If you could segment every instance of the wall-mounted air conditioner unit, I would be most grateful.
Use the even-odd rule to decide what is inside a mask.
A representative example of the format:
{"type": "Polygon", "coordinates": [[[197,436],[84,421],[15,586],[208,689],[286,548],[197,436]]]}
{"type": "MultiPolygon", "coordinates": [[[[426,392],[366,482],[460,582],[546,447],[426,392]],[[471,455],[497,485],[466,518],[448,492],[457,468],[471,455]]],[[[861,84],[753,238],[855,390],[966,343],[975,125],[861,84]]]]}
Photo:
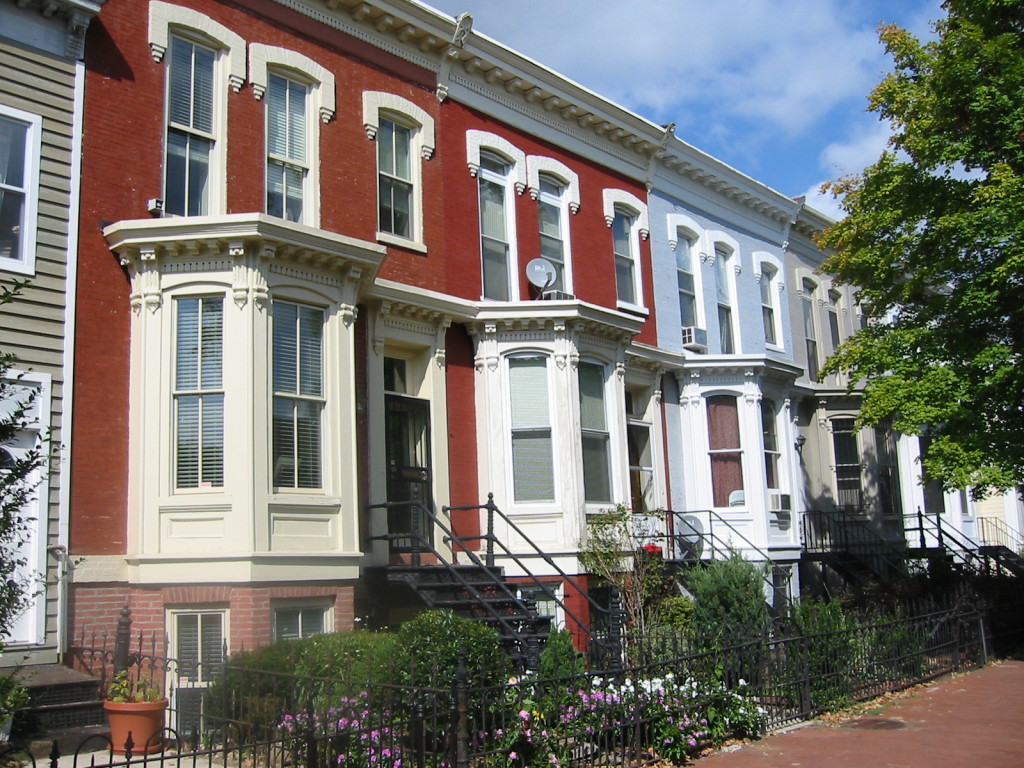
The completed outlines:
{"type": "Polygon", "coordinates": [[[541,300],[571,300],[575,299],[575,295],[564,291],[551,289],[553,290],[545,290],[541,292],[541,300]]]}
{"type": "Polygon", "coordinates": [[[769,510],[779,512],[783,511],[788,512],[792,510],[791,495],[783,493],[776,493],[774,492],[769,494],[769,510]]]}
{"type": "Polygon", "coordinates": [[[682,335],[683,347],[690,350],[703,353],[707,351],[707,332],[705,329],[689,326],[691,327],[682,327],[682,335]]]}

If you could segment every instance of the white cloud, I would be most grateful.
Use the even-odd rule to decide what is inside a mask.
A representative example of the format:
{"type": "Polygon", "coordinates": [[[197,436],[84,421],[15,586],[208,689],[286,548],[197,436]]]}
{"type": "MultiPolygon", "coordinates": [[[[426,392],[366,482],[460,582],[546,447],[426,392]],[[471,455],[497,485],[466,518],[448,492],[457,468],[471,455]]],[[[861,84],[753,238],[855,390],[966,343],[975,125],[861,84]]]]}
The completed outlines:
{"type": "Polygon", "coordinates": [[[830,194],[821,193],[821,186],[827,180],[839,178],[846,175],[859,173],[866,167],[876,161],[886,147],[890,134],[887,122],[874,120],[871,116],[865,116],[864,122],[857,124],[848,140],[829,143],[820,153],[818,166],[826,177],[806,190],[807,204],[834,218],[840,218],[844,215],[839,206],[839,202],[830,194]]]}

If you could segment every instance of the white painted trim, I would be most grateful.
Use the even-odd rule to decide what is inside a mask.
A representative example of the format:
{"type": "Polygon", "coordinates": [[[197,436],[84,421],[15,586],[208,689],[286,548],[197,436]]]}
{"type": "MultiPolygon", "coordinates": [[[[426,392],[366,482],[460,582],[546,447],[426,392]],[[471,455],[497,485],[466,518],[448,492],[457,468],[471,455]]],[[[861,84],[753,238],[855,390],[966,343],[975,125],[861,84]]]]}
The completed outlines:
{"type": "Polygon", "coordinates": [[[678,233],[681,228],[692,234],[695,246],[701,245],[701,241],[704,230],[696,221],[689,216],[679,213],[671,213],[666,216],[666,220],[668,241],[670,247],[674,252],[677,247],[679,237],[678,233]]]}
{"type": "Polygon", "coordinates": [[[23,230],[20,234],[20,257],[0,257],[0,270],[17,274],[35,276],[35,271],[39,208],[42,118],[38,115],[0,104],[0,114],[13,121],[25,124],[27,128],[24,147],[24,183],[25,197],[23,215],[23,230]]]}
{"type": "Polygon", "coordinates": [[[511,163],[511,167],[508,177],[514,182],[517,194],[522,194],[526,188],[527,180],[526,154],[502,136],[488,132],[469,129],[466,133],[467,159],[470,175],[476,177],[480,170],[480,158],[482,149],[489,149],[506,157],[511,163]]]}
{"type": "Polygon", "coordinates": [[[380,111],[390,112],[407,118],[415,123],[412,127],[417,128],[416,139],[420,147],[422,160],[430,160],[435,149],[435,128],[433,118],[423,109],[409,100],[395,94],[376,91],[363,91],[363,122],[369,138],[374,140],[379,127],[380,111]]]}
{"type": "MultiPolygon", "coordinates": [[[[647,205],[636,196],[624,190],[613,188],[604,188],[602,192],[603,212],[607,226],[611,228],[617,206],[629,210],[636,218],[641,239],[645,240],[649,237],[650,229],[647,205]]],[[[639,251],[636,256],[639,260],[639,251]]]]}
{"type": "Polygon", "coordinates": [[[581,205],[578,175],[567,166],[556,159],[547,156],[529,155],[526,159],[528,183],[532,199],[537,199],[540,191],[540,174],[544,173],[556,177],[566,185],[566,198],[570,210],[573,214],[577,213],[581,205]]]}
{"type": "Polygon", "coordinates": [[[228,64],[228,78],[230,86],[235,92],[239,92],[245,81],[246,68],[245,55],[245,41],[241,36],[207,16],[197,11],[157,0],[151,0],[149,8],[149,43],[154,62],[161,62],[169,46],[170,28],[177,27],[200,34],[226,51],[228,64]]]}
{"type": "Polygon", "coordinates": [[[281,47],[252,43],[249,47],[249,75],[255,99],[262,100],[268,84],[268,68],[278,67],[290,69],[313,81],[312,94],[323,123],[328,123],[334,118],[336,110],[335,79],[334,74],[309,57],[295,51],[281,47]]]}

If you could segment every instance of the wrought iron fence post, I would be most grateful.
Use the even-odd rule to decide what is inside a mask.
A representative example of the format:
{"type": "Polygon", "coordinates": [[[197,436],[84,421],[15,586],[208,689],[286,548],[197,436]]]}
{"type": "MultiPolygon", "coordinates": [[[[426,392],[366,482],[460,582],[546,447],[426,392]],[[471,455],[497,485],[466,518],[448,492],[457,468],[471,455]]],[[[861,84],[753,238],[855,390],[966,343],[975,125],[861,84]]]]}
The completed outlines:
{"type": "Polygon", "coordinates": [[[610,624],[611,654],[609,669],[614,670],[620,670],[623,665],[624,637],[624,629],[623,610],[620,597],[617,591],[613,587],[610,599],[610,613],[609,620],[610,624]]]}
{"type": "Polygon", "coordinates": [[[414,708],[413,734],[412,734],[415,756],[415,764],[416,768],[425,768],[426,764],[426,734],[425,711],[422,699],[417,695],[414,708]]]}
{"type": "Polygon", "coordinates": [[[985,613],[979,610],[977,614],[978,620],[978,627],[980,638],[980,647],[981,653],[980,666],[986,665],[988,661],[988,655],[987,640],[985,622],[985,613]]]}
{"type": "Polygon", "coordinates": [[[129,663],[132,618],[130,607],[126,604],[121,610],[117,623],[113,664],[113,671],[114,675],[127,670],[129,663]]]}
{"type": "Polygon", "coordinates": [[[455,757],[455,768],[469,768],[469,742],[467,679],[468,675],[465,663],[465,657],[460,655],[459,663],[456,671],[454,703],[456,710],[456,734],[455,757]]]}
{"type": "Polygon", "coordinates": [[[813,705],[811,693],[811,675],[809,653],[809,642],[805,634],[797,644],[799,651],[800,658],[799,662],[800,676],[800,692],[801,708],[806,719],[810,719],[813,705]]]}
{"type": "Polygon", "coordinates": [[[489,491],[485,507],[487,511],[487,524],[486,533],[487,539],[485,560],[487,567],[492,568],[495,566],[494,526],[494,518],[496,506],[493,499],[493,493],[489,491]]]}

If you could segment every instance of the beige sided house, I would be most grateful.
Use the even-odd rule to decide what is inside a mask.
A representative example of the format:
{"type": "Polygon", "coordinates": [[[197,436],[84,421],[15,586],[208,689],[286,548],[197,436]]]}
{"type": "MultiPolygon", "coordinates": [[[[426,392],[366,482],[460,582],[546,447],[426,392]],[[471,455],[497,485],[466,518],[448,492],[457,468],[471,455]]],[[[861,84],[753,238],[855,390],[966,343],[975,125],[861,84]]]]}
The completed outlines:
{"type": "Polygon", "coordinates": [[[29,281],[17,300],[0,310],[0,350],[17,355],[18,386],[34,389],[36,426],[20,434],[14,443],[0,447],[0,461],[39,445],[48,446],[56,455],[51,472],[40,476],[37,497],[26,514],[33,519],[22,553],[38,589],[30,605],[2,639],[6,647],[0,666],[57,662],[63,641],[68,493],[65,470],[70,456],[70,421],[76,249],[84,69],[81,61],[86,28],[104,0],[0,0],[0,282],[29,281]]]}

